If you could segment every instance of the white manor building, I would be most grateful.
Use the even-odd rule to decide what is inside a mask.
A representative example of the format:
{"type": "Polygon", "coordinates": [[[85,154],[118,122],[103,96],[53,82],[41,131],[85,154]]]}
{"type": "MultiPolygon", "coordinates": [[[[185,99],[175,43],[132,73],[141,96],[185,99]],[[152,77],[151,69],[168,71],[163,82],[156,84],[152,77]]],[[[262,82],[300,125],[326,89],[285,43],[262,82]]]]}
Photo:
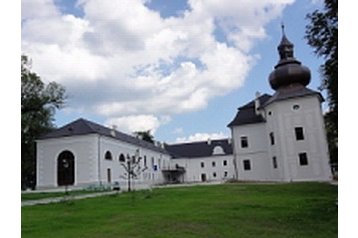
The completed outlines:
{"type": "Polygon", "coordinates": [[[284,34],[278,48],[280,59],[269,77],[269,83],[275,91],[274,95],[262,94],[257,94],[255,99],[239,108],[235,117],[228,125],[232,133],[232,138],[189,143],[167,145],[162,143],[153,144],[137,138],[83,119],[79,119],[43,136],[37,140],[37,181],[36,185],[38,189],[53,188],[64,185],[70,185],[76,187],[84,187],[94,185],[110,185],[117,181],[124,190],[127,186],[126,171],[123,165],[134,159],[139,159],[138,169],[142,171],[133,181],[136,188],[166,183],[183,183],[213,181],[222,181],[230,179],[258,181],[327,181],[331,179],[327,142],[321,106],[323,99],[320,93],[306,87],[310,81],[310,70],[301,64],[293,55],[293,45],[284,34]]]}

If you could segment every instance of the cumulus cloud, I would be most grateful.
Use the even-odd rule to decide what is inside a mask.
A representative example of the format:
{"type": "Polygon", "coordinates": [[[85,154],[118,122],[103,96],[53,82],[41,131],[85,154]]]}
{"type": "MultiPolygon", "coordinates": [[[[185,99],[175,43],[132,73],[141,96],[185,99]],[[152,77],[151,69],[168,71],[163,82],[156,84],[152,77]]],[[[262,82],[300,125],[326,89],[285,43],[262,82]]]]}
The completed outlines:
{"type": "Polygon", "coordinates": [[[162,116],[159,118],[153,115],[134,115],[132,116],[128,116],[113,118],[108,119],[105,123],[108,127],[116,126],[116,128],[120,131],[128,133],[132,133],[138,131],[145,131],[150,130],[153,135],[161,124],[165,124],[169,122],[170,121],[170,117],[166,116],[162,116]]]}
{"type": "Polygon", "coordinates": [[[227,93],[243,85],[246,76],[255,63],[255,57],[249,53],[256,41],[266,37],[265,24],[280,16],[284,7],[294,0],[265,0],[259,1],[237,0],[188,0],[189,8],[178,16],[162,18],[160,13],[147,7],[144,0],[80,0],[77,6],[83,9],[83,17],[78,17],[60,12],[52,0],[23,0],[22,5],[22,52],[33,59],[33,68],[45,81],[57,81],[66,87],[71,100],[68,105],[69,109],[94,112],[120,124],[127,128],[134,124],[143,125],[142,120],[147,119],[146,128],[156,129],[161,125],[160,115],[170,115],[199,110],[206,107],[210,99],[227,93]],[[215,33],[219,28],[226,41],[219,41],[215,33]]]}
{"type": "Polygon", "coordinates": [[[222,132],[217,132],[219,133],[196,133],[192,135],[190,135],[186,137],[180,137],[176,138],[176,143],[194,142],[197,141],[206,141],[209,139],[213,140],[220,139],[229,138],[227,137],[229,136],[222,132]]]}

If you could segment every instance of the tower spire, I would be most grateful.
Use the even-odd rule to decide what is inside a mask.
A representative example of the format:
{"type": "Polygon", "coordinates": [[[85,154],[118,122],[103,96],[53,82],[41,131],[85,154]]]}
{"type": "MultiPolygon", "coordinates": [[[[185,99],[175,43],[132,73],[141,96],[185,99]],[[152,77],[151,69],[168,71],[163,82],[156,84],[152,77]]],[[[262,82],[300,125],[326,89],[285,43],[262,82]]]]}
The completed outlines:
{"type": "Polygon", "coordinates": [[[293,50],[294,46],[287,38],[285,32],[285,27],[283,23],[284,22],[281,22],[282,36],[282,38],[280,44],[278,45],[278,49],[280,57],[280,60],[286,60],[290,58],[294,58],[294,52],[293,50]]]}

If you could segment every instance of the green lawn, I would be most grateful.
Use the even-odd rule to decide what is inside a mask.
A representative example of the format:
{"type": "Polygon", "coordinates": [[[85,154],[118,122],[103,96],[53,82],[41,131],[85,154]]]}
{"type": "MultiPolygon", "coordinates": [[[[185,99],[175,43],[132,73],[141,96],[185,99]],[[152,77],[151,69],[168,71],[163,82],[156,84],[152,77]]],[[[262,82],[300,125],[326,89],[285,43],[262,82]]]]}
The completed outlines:
{"type": "Polygon", "coordinates": [[[337,237],[338,229],[337,186],[319,183],[291,183],[287,184],[262,185],[256,184],[232,184],[159,189],[155,189],[151,192],[147,191],[135,192],[135,196],[127,193],[75,201],[67,203],[22,207],[22,237],[67,237],[105,238],[114,237],[234,237],[271,238],[320,237],[324,238],[337,237]]]}
{"type": "MultiPolygon", "coordinates": [[[[40,192],[38,193],[22,193],[21,195],[21,199],[22,201],[35,200],[47,198],[58,197],[63,197],[66,195],[65,192],[40,192]]],[[[68,195],[78,195],[94,193],[99,192],[107,192],[105,191],[94,191],[80,190],[76,190],[74,191],[70,191],[69,190],[68,195]]]]}

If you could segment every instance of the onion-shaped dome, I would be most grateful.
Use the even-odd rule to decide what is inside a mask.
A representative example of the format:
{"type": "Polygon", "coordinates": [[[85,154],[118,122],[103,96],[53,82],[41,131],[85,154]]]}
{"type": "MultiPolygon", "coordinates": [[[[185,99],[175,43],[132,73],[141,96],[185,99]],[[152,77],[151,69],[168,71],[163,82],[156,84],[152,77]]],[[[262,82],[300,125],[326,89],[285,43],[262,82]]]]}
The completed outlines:
{"type": "Polygon", "coordinates": [[[311,76],[310,71],[307,67],[302,65],[300,61],[296,60],[294,57],[294,49],[293,51],[294,46],[287,38],[284,32],[284,27],[282,26],[283,35],[280,43],[278,47],[278,51],[280,56],[280,59],[274,70],[273,70],[269,76],[269,80],[271,87],[275,90],[279,89],[277,88],[288,86],[293,84],[297,85],[298,84],[305,86],[309,84],[311,76]]]}

